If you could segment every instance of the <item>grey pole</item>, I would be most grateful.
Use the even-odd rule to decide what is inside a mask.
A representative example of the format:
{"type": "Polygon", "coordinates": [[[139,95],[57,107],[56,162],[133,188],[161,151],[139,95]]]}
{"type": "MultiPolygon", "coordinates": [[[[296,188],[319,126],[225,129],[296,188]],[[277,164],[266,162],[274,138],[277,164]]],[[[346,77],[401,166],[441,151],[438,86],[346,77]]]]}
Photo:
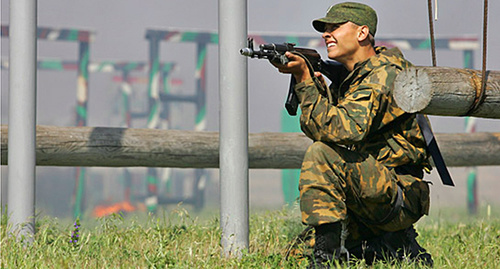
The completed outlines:
{"type": "Polygon", "coordinates": [[[10,35],[9,39],[10,63],[9,94],[9,107],[8,158],[9,162],[8,169],[8,206],[9,220],[12,225],[12,231],[18,232],[18,238],[25,237],[28,242],[33,242],[35,218],[35,174],[36,164],[35,160],[36,118],[36,91],[37,35],[37,0],[10,0],[10,35]]]}
{"type": "Polygon", "coordinates": [[[249,203],[248,180],[248,112],[247,73],[247,58],[240,55],[239,50],[246,46],[247,30],[247,0],[219,0],[219,49],[220,125],[220,160],[220,187],[221,203],[220,222],[222,234],[221,242],[225,256],[241,257],[243,249],[248,249],[249,241],[249,203]]]}

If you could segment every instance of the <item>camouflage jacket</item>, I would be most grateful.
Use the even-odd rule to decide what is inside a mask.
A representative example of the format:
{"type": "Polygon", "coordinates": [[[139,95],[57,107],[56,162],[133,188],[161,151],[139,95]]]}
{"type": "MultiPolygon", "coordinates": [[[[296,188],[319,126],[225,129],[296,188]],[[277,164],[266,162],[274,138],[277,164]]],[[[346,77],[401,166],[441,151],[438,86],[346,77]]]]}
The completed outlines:
{"type": "Polygon", "coordinates": [[[295,90],[299,99],[302,113],[300,120],[302,130],[307,136],[315,141],[345,145],[358,152],[367,153],[373,156],[388,167],[395,167],[406,164],[427,166],[427,154],[424,138],[419,128],[414,114],[406,113],[396,105],[392,93],[394,80],[397,74],[403,69],[412,66],[410,62],[404,59],[402,53],[396,48],[388,50],[383,47],[376,47],[377,54],[362,62],[356,64],[353,71],[342,76],[339,81],[332,81],[330,88],[333,98],[331,104],[326,93],[316,87],[312,78],[296,85],[295,90]]]}

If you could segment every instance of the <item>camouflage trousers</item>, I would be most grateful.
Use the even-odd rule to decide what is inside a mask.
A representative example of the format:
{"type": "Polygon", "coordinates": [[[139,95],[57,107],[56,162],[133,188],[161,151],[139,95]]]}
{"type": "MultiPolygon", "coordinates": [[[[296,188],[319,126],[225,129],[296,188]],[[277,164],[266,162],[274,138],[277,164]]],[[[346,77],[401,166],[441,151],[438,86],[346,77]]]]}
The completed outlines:
{"type": "Polygon", "coordinates": [[[308,148],[302,164],[299,187],[300,193],[300,206],[303,224],[314,226],[345,220],[349,214],[348,230],[353,238],[361,237],[368,232],[375,235],[379,234],[384,231],[396,231],[409,227],[419,219],[423,214],[427,214],[429,209],[429,188],[427,183],[420,178],[407,174],[399,174],[376,160],[373,156],[352,151],[340,146],[319,142],[315,142],[308,148]],[[403,202],[403,209],[388,222],[380,223],[391,213],[396,203],[398,188],[402,188],[403,202]]]}

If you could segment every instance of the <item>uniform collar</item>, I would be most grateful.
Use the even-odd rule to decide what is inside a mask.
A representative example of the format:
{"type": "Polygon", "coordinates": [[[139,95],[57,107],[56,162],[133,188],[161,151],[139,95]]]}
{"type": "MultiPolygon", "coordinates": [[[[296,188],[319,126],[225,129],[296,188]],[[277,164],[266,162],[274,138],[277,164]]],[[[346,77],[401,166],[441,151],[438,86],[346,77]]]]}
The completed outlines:
{"type": "Polygon", "coordinates": [[[389,62],[388,57],[403,57],[403,55],[401,51],[396,47],[389,49],[385,47],[381,46],[374,48],[376,53],[377,54],[363,61],[359,62],[354,65],[354,67],[353,71],[357,69],[362,66],[366,65],[369,62],[371,62],[373,66],[371,67],[376,67],[382,65],[383,65],[389,62]]]}

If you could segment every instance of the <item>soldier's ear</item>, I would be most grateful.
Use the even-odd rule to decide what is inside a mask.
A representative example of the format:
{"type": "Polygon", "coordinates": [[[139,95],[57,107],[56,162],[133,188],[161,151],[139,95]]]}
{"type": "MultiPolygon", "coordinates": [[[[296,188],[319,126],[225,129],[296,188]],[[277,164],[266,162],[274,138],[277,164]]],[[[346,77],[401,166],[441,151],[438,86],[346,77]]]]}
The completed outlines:
{"type": "Polygon", "coordinates": [[[369,36],[370,35],[368,26],[364,25],[358,28],[358,41],[360,42],[364,42],[362,41],[368,40],[369,36]]]}

